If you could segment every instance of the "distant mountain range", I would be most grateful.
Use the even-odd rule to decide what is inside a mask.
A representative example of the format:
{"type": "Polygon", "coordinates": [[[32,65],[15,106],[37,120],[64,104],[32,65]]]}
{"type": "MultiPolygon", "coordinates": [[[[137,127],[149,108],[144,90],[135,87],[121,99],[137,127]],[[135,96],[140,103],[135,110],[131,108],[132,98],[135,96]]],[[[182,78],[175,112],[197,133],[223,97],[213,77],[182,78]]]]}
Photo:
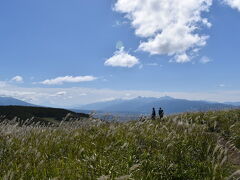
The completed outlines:
{"type": "Polygon", "coordinates": [[[102,102],[95,103],[82,106],[74,109],[89,110],[93,110],[101,112],[120,113],[124,113],[147,114],[151,113],[152,108],[155,107],[157,111],[161,106],[164,110],[166,114],[170,114],[186,112],[204,111],[230,109],[236,108],[238,107],[230,104],[217,103],[213,102],[201,101],[194,101],[182,99],[177,99],[167,96],[164,97],[159,98],[145,97],[138,97],[133,99],[127,100],[119,99],[110,101],[102,102]]]}
{"type": "MultiPolygon", "coordinates": [[[[164,108],[165,114],[170,114],[186,112],[203,111],[216,110],[231,109],[240,107],[240,102],[230,102],[222,103],[202,101],[194,101],[183,99],[177,99],[167,96],[159,98],[147,97],[139,97],[132,99],[127,100],[123,99],[118,99],[110,101],[101,102],[80,106],[72,109],[76,112],[87,113],[91,111],[96,111],[101,113],[105,113],[107,112],[111,113],[130,114],[147,114],[151,113],[152,108],[155,106],[156,110],[160,107],[164,108]]],[[[10,97],[0,97],[0,106],[27,106],[38,107],[36,105],[10,97]]]]}
{"type": "Polygon", "coordinates": [[[0,106],[7,106],[11,105],[20,106],[36,106],[36,105],[28,103],[24,101],[19,100],[15,98],[9,97],[1,97],[0,95],[0,106]]]}
{"type": "Polygon", "coordinates": [[[226,104],[236,106],[240,106],[240,102],[226,102],[223,104],[226,104]]]}

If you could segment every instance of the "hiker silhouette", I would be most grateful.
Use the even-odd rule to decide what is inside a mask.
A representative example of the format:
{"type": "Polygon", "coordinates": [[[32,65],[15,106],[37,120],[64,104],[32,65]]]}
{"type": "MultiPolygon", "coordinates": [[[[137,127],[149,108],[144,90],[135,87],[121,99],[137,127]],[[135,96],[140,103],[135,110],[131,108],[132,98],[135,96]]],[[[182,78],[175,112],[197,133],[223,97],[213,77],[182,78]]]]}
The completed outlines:
{"type": "Polygon", "coordinates": [[[154,107],[152,110],[152,119],[154,120],[156,117],[156,112],[154,107]]]}
{"type": "Polygon", "coordinates": [[[160,119],[162,119],[164,115],[164,112],[162,108],[160,108],[159,111],[159,115],[160,119]]]}

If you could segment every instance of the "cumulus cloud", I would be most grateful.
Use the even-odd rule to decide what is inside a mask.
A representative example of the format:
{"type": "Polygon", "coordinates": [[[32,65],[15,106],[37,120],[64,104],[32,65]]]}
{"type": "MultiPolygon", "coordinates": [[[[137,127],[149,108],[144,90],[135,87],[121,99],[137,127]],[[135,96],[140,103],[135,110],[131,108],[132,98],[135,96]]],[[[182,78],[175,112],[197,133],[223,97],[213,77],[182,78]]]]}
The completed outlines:
{"type": "Polygon", "coordinates": [[[119,47],[112,57],[111,57],[105,61],[104,65],[106,66],[119,67],[125,67],[130,68],[138,64],[139,64],[139,59],[134,56],[133,56],[129,54],[125,51],[123,46],[121,47],[119,47]]]}
{"type": "Polygon", "coordinates": [[[11,81],[18,82],[18,83],[22,83],[23,81],[23,77],[19,76],[16,76],[12,78],[11,81]]]}
{"type": "Polygon", "coordinates": [[[240,0],[223,0],[225,4],[229,5],[230,7],[238,10],[239,12],[240,10],[240,0]]]}
{"type": "Polygon", "coordinates": [[[41,82],[39,83],[46,85],[60,85],[64,83],[77,83],[82,82],[93,81],[97,79],[96,77],[92,76],[75,76],[77,77],[69,76],[65,76],[63,77],[59,77],[52,79],[48,79],[41,82]]]}
{"type": "Polygon", "coordinates": [[[195,51],[193,50],[205,46],[208,36],[201,34],[199,30],[202,26],[211,27],[211,25],[206,18],[202,17],[202,12],[207,12],[212,4],[212,0],[182,0],[184,1],[176,0],[136,0],[132,1],[126,0],[117,0],[114,7],[115,11],[125,14],[130,21],[132,26],[135,30],[136,35],[143,38],[143,42],[140,43],[139,50],[148,52],[152,55],[164,55],[173,56],[176,62],[182,63],[191,61],[191,54],[195,51]]]}
{"type": "Polygon", "coordinates": [[[210,61],[211,63],[211,59],[208,57],[204,56],[200,59],[200,63],[205,64],[209,63],[210,61]]]}

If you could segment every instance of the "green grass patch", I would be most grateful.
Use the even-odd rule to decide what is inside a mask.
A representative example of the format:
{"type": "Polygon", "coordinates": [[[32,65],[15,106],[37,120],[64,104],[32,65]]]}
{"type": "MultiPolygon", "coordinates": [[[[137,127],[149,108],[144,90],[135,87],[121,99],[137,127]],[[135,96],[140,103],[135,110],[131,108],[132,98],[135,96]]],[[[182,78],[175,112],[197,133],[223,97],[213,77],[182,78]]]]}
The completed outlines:
{"type": "Polygon", "coordinates": [[[161,121],[159,120],[153,121],[149,120],[120,123],[113,122],[109,123],[96,121],[92,123],[77,122],[71,123],[64,123],[57,127],[38,127],[28,126],[20,127],[4,123],[0,125],[0,177],[8,179],[66,179],[157,179],[213,179],[220,180],[230,176],[236,169],[227,159],[227,149],[220,146],[218,142],[219,136],[223,136],[232,140],[239,147],[239,111],[235,111],[229,111],[202,113],[191,113],[168,117],[161,121]]]}

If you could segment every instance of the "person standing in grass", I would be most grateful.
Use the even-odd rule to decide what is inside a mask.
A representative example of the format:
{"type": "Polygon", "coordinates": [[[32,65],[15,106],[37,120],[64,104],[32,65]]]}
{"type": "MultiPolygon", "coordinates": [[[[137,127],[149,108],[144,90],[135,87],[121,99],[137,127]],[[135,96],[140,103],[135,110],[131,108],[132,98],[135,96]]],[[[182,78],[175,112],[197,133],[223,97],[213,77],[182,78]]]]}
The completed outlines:
{"type": "Polygon", "coordinates": [[[154,107],[152,110],[152,120],[155,120],[156,116],[156,112],[154,107]]]}
{"type": "Polygon", "coordinates": [[[162,108],[160,107],[159,111],[159,115],[160,119],[162,119],[164,115],[164,112],[162,108]]]}

